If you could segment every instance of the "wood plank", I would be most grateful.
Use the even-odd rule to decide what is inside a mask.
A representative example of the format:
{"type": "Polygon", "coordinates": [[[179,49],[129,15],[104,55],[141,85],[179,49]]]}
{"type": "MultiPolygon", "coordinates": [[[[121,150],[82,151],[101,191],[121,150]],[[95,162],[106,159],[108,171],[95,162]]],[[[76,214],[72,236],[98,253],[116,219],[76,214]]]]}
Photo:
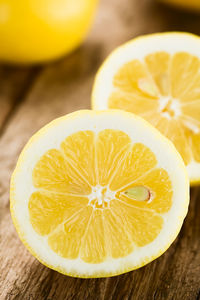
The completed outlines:
{"type": "MultiPolygon", "coordinates": [[[[62,275],[45,267],[29,254],[18,238],[11,220],[9,212],[9,179],[20,151],[30,136],[43,125],[55,118],[75,110],[90,107],[90,94],[95,73],[101,63],[112,49],[129,39],[140,34],[169,30],[186,30],[200,34],[200,21],[199,17],[176,11],[157,4],[152,0],[108,0],[102,0],[99,9],[95,24],[87,40],[82,47],[69,56],[48,65],[38,74],[30,84],[29,79],[25,84],[17,78],[21,72],[32,72],[25,70],[16,70],[16,74],[8,71],[6,82],[1,84],[0,99],[6,99],[11,103],[10,107],[18,100],[23,92],[24,86],[27,86],[26,95],[20,105],[13,112],[6,123],[0,139],[0,162],[1,166],[0,179],[0,281],[0,299],[13,299],[34,300],[43,299],[54,300],[83,299],[118,300],[139,299],[170,300],[183,299],[192,300],[199,299],[200,281],[199,273],[200,269],[200,238],[200,200],[200,188],[193,188],[189,214],[178,238],[166,253],[152,263],[136,271],[111,278],[103,279],[77,279],[62,275]],[[13,86],[19,86],[19,92],[12,91],[13,86]]],[[[11,108],[4,109],[9,113],[11,108]]],[[[6,119],[7,112],[2,120],[6,119]]]]}
{"type": "Polygon", "coordinates": [[[22,100],[28,88],[31,84],[37,74],[38,68],[22,68],[16,67],[0,66],[0,134],[2,134],[4,128],[10,116],[22,100]]]}

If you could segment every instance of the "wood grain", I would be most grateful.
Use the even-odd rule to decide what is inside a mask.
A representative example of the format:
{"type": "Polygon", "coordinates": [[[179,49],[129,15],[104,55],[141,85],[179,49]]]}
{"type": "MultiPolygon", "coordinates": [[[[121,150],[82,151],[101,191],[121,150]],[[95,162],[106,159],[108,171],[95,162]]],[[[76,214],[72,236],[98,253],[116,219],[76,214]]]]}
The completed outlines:
{"type": "Polygon", "coordinates": [[[0,299],[39,300],[82,300],[126,300],[130,299],[139,300],[174,300],[178,299],[189,300],[200,299],[200,188],[193,188],[191,192],[191,201],[189,213],[179,236],[166,253],[150,264],[136,271],[111,278],[99,279],[77,279],[62,275],[45,267],[32,257],[19,240],[11,220],[9,209],[9,180],[19,154],[22,148],[30,136],[42,126],[53,119],[69,112],[90,107],[90,95],[95,73],[98,68],[107,55],[117,46],[131,38],[139,35],[153,32],[173,30],[187,31],[200,34],[200,17],[177,11],[157,4],[152,0],[101,0],[99,9],[94,26],[86,42],[80,48],[70,55],[56,62],[37,68],[0,67],[0,163],[1,167],[0,176],[0,291],[0,299]]]}
{"type": "Polygon", "coordinates": [[[26,92],[34,79],[36,73],[38,68],[33,69],[33,68],[26,69],[20,68],[0,66],[0,108],[1,106],[0,113],[0,135],[3,131],[6,126],[8,120],[14,112],[15,109],[23,99],[26,92]]]}

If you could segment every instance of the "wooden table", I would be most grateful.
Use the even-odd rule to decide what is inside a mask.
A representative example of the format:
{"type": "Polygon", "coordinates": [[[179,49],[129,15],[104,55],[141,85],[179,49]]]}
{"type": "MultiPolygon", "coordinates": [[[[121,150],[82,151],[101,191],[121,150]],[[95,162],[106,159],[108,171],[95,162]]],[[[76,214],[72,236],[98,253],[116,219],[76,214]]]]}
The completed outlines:
{"type": "Polygon", "coordinates": [[[130,299],[139,300],[170,300],[183,299],[191,300],[200,299],[200,188],[192,188],[191,193],[191,199],[190,210],[179,236],[167,252],[155,261],[140,269],[123,275],[104,279],[78,279],[67,277],[47,268],[41,264],[28,252],[20,241],[13,226],[9,211],[9,180],[21,149],[31,135],[48,122],[55,118],[76,110],[90,107],[90,95],[95,73],[102,62],[112,49],[131,38],[143,34],[154,32],[175,30],[192,32],[200,34],[200,16],[179,12],[157,4],[152,0],[101,0],[94,27],[84,45],[69,56],[45,66],[31,67],[22,68],[18,67],[0,66],[0,73],[0,195],[0,299],[45,300],[85,300],[89,299],[100,300],[126,300],[130,299]]]}

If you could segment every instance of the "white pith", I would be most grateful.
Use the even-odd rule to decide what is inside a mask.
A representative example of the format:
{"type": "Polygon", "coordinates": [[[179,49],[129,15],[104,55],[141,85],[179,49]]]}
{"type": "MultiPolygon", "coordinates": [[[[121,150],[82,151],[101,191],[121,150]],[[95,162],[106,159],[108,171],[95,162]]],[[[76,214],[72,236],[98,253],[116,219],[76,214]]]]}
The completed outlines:
{"type": "MultiPolygon", "coordinates": [[[[145,264],[160,255],[167,249],[174,239],[180,229],[188,208],[189,190],[189,184],[184,165],[182,160],[172,144],[166,139],[156,130],[146,122],[140,118],[136,117],[129,113],[115,111],[103,112],[81,111],[56,120],[45,127],[31,139],[23,151],[20,157],[16,168],[12,178],[11,191],[11,208],[22,240],[36,253],[38,258],[49,266],[62,272],[79,276],[101,276],[101,275],[121,273],[145,264]],[[30,196],[35,189],[32,183],[32,173],[36,163],[43,154],[48,150],[52,148],[59,148],[62,141],[69,135],[81,130],[92,130],[97,133],[107,128],[121,130],[129,135],[133,143],[141,142],[151,149],[156,156],[158,162],[156,167],[163,167],[168,173],[172,182],[173,196],[173,203],[169,212],[162,215],[164,222],[161,232],[153,242],[143,247],[135,248],[133,252],[126,257],[115,259],[108,257],[107,260],[99,264],[89,264],[78,258],[74,260],[63,258],[56,253],[52,251],[48,244],[47,237],[41,236],[35,232],[29,221],[28,201],[30,196]],[[138,130],[133,130],[133,128],[141,128],[138,130]]],[[[90,199],[98,198],[99,193],[94,189],[90,199]]],[[[108,198],[113,196],[108,192],[108,198]]]]}
{"type": "MultiPolygon", "coordinates": [[[[114,89],[113,84],[113,77],[123,65],[135,59],[137,59],[144,63],[144,57],[152,53],[163,51],[173,55],[177,52],[185,52],[200,58],[200,40],[198,36],[177,32],[173,33],[154,34],[140,37],[119,47],[110,54],[99,70],[95,79],[92,95],[93,109],[98,110],[104,110],[108,109],[108,100],[114,89]]],[[[187,170],[189,175],[190,181],[194,183],[200,179],[200,164],[193,159],[187,166],[187,170]]],[[[181,113],[181,108],[179,100],[170,98],[172,100],[171,109],[175,112],[174,118],[178,119],[181,113]]],[[[199,128],[192,122],[184,121],[184,125],[195,133],[199,133],[199,128]]],[[[160,109],[169,101],[169,97],[163,97],[161,96],[159,101],[160,103],[160,109]]],[[[162,112],[163,116],[169,119],[172,117],[166,112],[162,112]]]]}
{"type": "Polygon", "coordinates": [[[109,187],[105,186],[102,186],[98,185],[94,187],[92,187],[92,192],[89,196],[88,194],[89,201],[89,205],[91,205],[95,210],[96,206],[93,203],[94,200],[97,200],[98,205],[103,207],[104,209],[104,202],[106,202],[109,206],[110,201],[114,199],[116,193],[110,190],[109,187]],[[102,192],[105,190],[105,193],[102,192]]]}
{"type": "Polygon", "coordinates": [[[181,110],[179,101],[177,99],[173,99],[169,96],[167,97],[161,97],[159,100],[159,112],[164,116],[169,119],[172,119],[172,116],[167,111],[165,112],[162,111],[167,107],[168,103],[171,111],[172,110],[174,114],[173,118],[176,119],[181,115],[181,110]]]}

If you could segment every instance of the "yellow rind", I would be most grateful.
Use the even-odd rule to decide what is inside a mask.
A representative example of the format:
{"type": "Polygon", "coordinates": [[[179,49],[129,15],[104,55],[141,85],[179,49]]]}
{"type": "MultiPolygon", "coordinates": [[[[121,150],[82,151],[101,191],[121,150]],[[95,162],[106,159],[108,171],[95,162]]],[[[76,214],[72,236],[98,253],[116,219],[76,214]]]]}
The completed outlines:
{"type": "MultiPolygon", "coordinates": [[[[96,99],[96,95],[95,97],[97,87],[99,84],[99,76],[104,68],[106,68],[106,67],[110,60],[110,58],[118,52],[120,52],[130,44],[136,43],[141,40],[146,39],[152,40],[151,39],[151,37],[159,36],[161,37],[169,35],[173,36],[177,35],[188,36],[195,39],[196,40],[198,40],[200,46],[200,37],[197,35],[190,33],[184,32],[174,31],[172,32],[156,33],[145,35],[140,36],[132,39],[113,50],[104,61],[98,70],[95,76],[94,82],[92,90],[91,101],[91,106],[92,110],[99,110],[98,103],[97,105],[96,99]]],[[[191,186],[195,186],[200,185],[200,177],[195,177],[197,178],[193,178],[189,181],[191,186]]]]}
{"type": "Polygon", "coordinates": [[[200,184],[200,178],[198,178],[190,180],[190,186],[192,187],[199,186],[200,184]]]}
{"type": "Polygon", "coordinates": [[[11,177],[10,188],[10,206],[11,216],[15,227],[20,239],[32,255],[40,261],[44,265],[65,275],[73,277],[82,278],[98,278],[109,277],[119,275],[140,268],[154,260],[160,256],[166,251],[176,238],[182,226],[183,222],[188,210],[189,200],[189,181],[188,176],[181,157],[172,143],[150,124],[146,121],[140,117],[131,113],[118,110],[99,111],[81,110],[56,119],[51,122],[45,126],[32,136],[27,143],[21,153],[14,171],[11,177]],[[74,272],[66,272],[65,270],[46,263],[29,245],[26,240],[24,233],[18,222],[14,211],[15,195],[15,178],[20,170],[20,168],[24,161],[26,161],[25,153],[28,148],[42,135],[49,129],[63,120],[67,120],[69,121],[82,115],[89,113],[93,115],[98,115],[106,112],[110,114],[125,114],[127,118],[134,118],[138,119],[143,122],[145,126],[151,127],[152,131],[161,139],[167,143],[173,152],[177,154],[177,159],[182,170],[185,175],[185,179],[187,183],[185,187],[185,200],[183,203],[183,212],[182,216],[179,216],[179,223],[177,223],[177,230],[173,233],[169,242],[166,246],[153,256],[149,258],[144,259],[142,263],[135,266],[123,266],[115,272],[93,272],[93,274],[81,274],[74,272]]]}

